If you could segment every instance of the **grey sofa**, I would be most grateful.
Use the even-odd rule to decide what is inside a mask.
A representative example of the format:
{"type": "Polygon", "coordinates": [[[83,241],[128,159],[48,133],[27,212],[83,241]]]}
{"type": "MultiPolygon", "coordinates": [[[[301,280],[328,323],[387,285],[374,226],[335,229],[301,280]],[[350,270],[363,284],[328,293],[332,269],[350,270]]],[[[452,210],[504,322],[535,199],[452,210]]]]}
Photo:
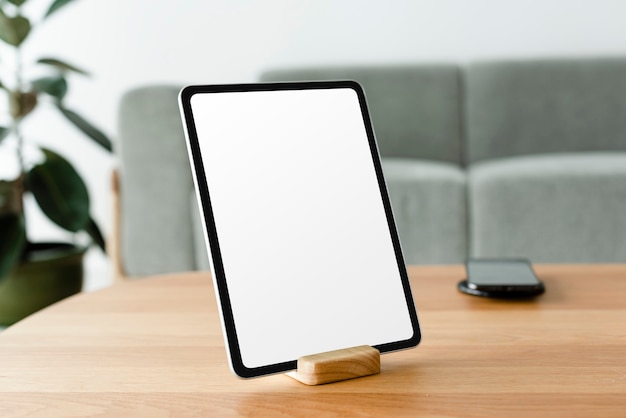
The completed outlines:
{"type": "MultiPolygon", "coordinates": [[[[468,65],[420,65],[282,70],[266,71],[260,81],[351,79],[359,81],[365,89],[406,261],[412,264],[460,263],[469,256],[490,257],[528,257],[534,262],[626,262],[626,58],[478,62],[468,65]]],[[[121,183],[121,258],[126,273],[133,276],[207,268],[208,262],[201,232],[176,98],[180,86],[150,86],[129,91],[120,101],[118,154],[121,183]]]]}

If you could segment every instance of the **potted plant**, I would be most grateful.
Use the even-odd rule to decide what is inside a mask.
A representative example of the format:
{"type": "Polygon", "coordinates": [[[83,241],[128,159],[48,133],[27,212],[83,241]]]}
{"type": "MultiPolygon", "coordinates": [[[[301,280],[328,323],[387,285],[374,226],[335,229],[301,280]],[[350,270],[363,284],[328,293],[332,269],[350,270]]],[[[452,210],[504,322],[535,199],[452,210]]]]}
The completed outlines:
{"type": "MultiPolygon", "coordinates": [[[[104,250],[103,236],[90,214],[88,191],[81,177],[71,164],[57,152],[44,147],[36,147],[39,151],[35,161],[30,161],[24,154],[26,140],[21,129],[29,114],[40,105],[48,105],[55,109],[88,137],[110,152],[112,143],[101,131],[65,105],[64,101],[68,88],[69,73],[88,75],[85,71],[59,59],[44,56],[32,64],[46,69],[47,75],[33,79],[26,79],[22,54],[23,45],[35,28],[72,0],[53,0],[45,14],[36,22],[23,15],[22,6],[28,0],[0,0],[0,40],[14,52],[14,79],[0,80],[0,93],[5,95],[9,105],[8,125],[0,127],[0,153],[13,152],[17,167],[12,177],[0,180],[0,324],[8,325],[58,300],[80,291],[82,287],[82,259],[87,247],[76,243],[35,243],[28,240],[24,201],[25,195],[32,195],[44,214],[64,230],[89,236],[90,241],[104,250]]],[[[8,65],[3,56],[0,66],[8,65]]]]}

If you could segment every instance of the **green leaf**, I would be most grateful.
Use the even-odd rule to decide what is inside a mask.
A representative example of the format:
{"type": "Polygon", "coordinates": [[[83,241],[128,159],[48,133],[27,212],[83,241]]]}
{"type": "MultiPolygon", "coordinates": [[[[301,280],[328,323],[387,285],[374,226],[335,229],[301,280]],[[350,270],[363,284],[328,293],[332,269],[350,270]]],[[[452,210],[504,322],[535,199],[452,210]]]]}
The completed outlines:
{"type": "Polygon", "coordinates": [[[3,231],[0,235],[0,281],[10,273],[13,268],[18,262],[23,251],[26,240],[25,237],[25,228],[24,217],[18,213],[7,213],[0,216],[0,231],[3,231]]]}
{"type": "Polygon", "coordinates": [[[9,2],[15,5],[15,6],[19,6],[23,5],[26,1],[27,0],[8,0],[8,2],[9,2]]]}
{"type": "Polygon", "coordinates": [[[71,71],[82,75],[89,76],[89,73],[86,71],[59,59],[46,57],[47,58],[42,58],[37,61],[37,63],[48,65],[52,66],[62,71],[71,71]]]}
{"type": "Polygon", "coordinates": [[[30,23],[28,19],[20,15],[13,17],[8,17],[0,8],[0,39],[13,46],[18,47],[27,37],[31,29],[30,23]]]}
{"type": "Polygon", "coordinates": [[[11,131],[9,128],[1,127],[0,128],[0,143],[6,138],[11,131]]]}
{"type": "Polygon", "coordinates": [[[108,151],[112,151],[112,144],[109,138],[101,131],[75,112],[59,104],[58,107],[62,114],[79,129],[89,137],[108,151]]]}
{"type": "Polygon", "coordinates": [[[45,93],[50,95],[56,98],[60,101],[64,98],[68,90],[68,85],[65,77],[59,75],[59,76],[44,77],[31,81],[32,86],[36,91],[45,93]]]}
{"type": "Polygon", "coordinates": [[[105,241],[102,233],[98,226],[92,218],[90,218],[85,230],[89,235],[92,239],[95,244],[104,252],[106,251],[105,246],[105,241]]]}
{"type": "Polygon", "coordinates": [[[86,228],[90,220],[89,209],[89,197],[87,189],[80,176],[69,162],[51,150],[41,148],[46,157],[44,162],[33,167],[27,174],[27,181],[29,188],[42,210],[48,218],[61,227],[72,232],[76,232],[86,228]]]}
{"type": "Polygon", "coordinates": [[[38,101],[37,92],[24,92],[17,90],[9,92],[9,109],[10,113],[14,119],[19,119],[24,117],[34,110],[37,105],[38,101]]]}
{"type": "Polygon", "coordinates": [[[45,18],[49,17],[52,14],[64,6],[68,4],[74,0],[54,0],[48,9],[44,17],[45,18]]]}

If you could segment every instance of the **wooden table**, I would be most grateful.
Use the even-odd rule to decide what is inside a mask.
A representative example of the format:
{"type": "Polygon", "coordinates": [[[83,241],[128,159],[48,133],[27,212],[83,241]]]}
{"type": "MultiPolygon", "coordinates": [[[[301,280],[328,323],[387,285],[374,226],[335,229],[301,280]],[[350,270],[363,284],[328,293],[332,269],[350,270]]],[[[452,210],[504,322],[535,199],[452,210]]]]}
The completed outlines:
{"type": "Polygon", "coordinates": [[[238,380],[228,370],[212,286],[208,274],[195,273],[166,276],[119,284],[96,293],[77,295],[22,321],[0,334],[0,417],[61,416],[306,416],[335,415],[386,416],[419,416],[622,417],[626,416],[626,265],[538,266],[536,270],[547,286],[547,293],[535,301],[507,302],[462,295],[454,287],[464,275],[463,267],[414,267],[409,269],[424,340],[418,348],[382,356],[382,374],[318,387],[307,387],[283,375],[250,380],[238,380]]]}

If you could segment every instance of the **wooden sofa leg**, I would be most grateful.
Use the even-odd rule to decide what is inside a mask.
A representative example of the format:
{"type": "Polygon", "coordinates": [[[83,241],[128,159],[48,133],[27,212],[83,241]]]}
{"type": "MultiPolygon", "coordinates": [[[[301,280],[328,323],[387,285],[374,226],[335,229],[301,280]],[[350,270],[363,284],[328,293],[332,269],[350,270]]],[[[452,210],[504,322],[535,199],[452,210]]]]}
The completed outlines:
{"type": "Polygon", "coordinates": [[[121,227],[120,190],[119,171],[114,168],[112,172],[111,179],[112,205],[112,232],[107,244],[107,252],[111,262],[112,267],[113,283],[124,281],[128,279],[128,277],[124,270],[121,255],[121,227]]]}

